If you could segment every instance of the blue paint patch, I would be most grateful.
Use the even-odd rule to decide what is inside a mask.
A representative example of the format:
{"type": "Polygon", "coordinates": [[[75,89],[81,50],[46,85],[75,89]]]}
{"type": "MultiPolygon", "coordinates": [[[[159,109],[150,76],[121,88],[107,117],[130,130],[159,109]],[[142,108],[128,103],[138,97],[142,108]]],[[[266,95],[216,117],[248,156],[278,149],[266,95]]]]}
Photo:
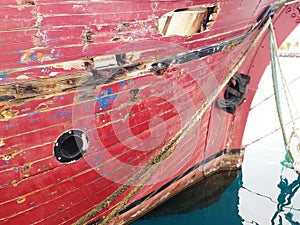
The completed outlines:
{"type": "Polygon", "coordinates": [[[6,187],[10,185],[7,183],[3,184],[2,183],[1,187],[6,187]]]}
{"type": "Polygon", "coordinates": [[[36,115],[41,113],[42,112],[35,111],[33,112],[28,113],[29,117],[30,116],[36,115]]]}
{"type": "Polygon", "coordinates": [[[7,80],[7,75],[5,74],[0,74],[0,79],[1,77],[2,82],[6,82],[7,80]]]}
{"type": "Polygon", "coordinates": [[[121,81],[120,84],[121,87],[125,85],[127,81],[128,80],[123,80],[125,81],[121,81]]]}
{"type": "Polygon", "coordinates": [[[41,70],[41,72],[46,73],[51,73],[51,70],[50,69],[46,67],[42,67],[41,70]]]}
{"type": "Polygon", "coordinates": [[[60,111],[56,114],[55,114],[51,117],[54,119],[59,119],[57,118],[63,119],[72,117],[71,116],[71,114],[68,110],[64,110],[60,109],[60,111]]]}
{"type": "Polygon", "coordinates": [[[40,52],[33,52],[28,55],[28,53],[24,53],[18,61],[18,64],[27,64],[33,62],[37,62],[41,63],[46,61],[50,61],[58,59],[60,59],[60,55],[57,55],[53,53],[46,53],[44,54],[40,52]],[[22,60],[24,54],[27,54],[25,60],[22,60]]]}
{"type": "Polygon", "coordinates": [[[36,123],[40,122],[40,118],[39,117],[37,118],[31,119],[30,121],[31,125],[32,123],[36,123]]]}
{"type": "Polygon", "coordinates": [[[109,107],[117,97],[118,95],[117,93],[113,94],[112,88],[107,88],[106,90],[102,91],[98,97],[97,96],[96,102],[100,104],[98,107],[99,110],[101,110],[106,107],[109,107]]]}
{"type": "Polygon", "coordinates": [[[8,165],[2,165],[4,166],[0,166],[0,170],[1,169],[8,167],[8,165]]]}

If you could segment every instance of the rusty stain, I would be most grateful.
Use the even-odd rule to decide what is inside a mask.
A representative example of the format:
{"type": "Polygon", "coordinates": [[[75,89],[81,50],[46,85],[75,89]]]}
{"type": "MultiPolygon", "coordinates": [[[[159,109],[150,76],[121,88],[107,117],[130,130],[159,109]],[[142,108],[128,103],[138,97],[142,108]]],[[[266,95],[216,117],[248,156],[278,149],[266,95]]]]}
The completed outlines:
{"type": "Polygon", "coordinates": [[[49,165],[48,164],[44,164],[42,168],[44,170],[48,169],[49,167],[49,165]]]}
{"type": "Polygon", "coordinates": [[[35,5],[35,2],[30,0],[26,0],[25,3],[25,5],[30,6],[35,5]]]}
{"type": "Polygon", "coordinates": [[[30,162],[23,165],[23,172],[25,172],[25,171],[30,169],[33,163],[34,162],[30,162]]]}
{"type": "Polygon", "coordinates": [[[18,10],[22,10],[26,7],[30,6],[34,6],[35,5],[35,1],[31,0],[25,0],[24,4],[23,5],[23,0],[16,0],[17,6],[18,6],[18,10]]]}
{"type": "Polygon", "coordinates": [[[20,150],[16,150],[12,152],[1,156],[3,160],[7,161],[13,158],[17,155],[23,152],[20,150]]]}
{"type": "Polygon", "coordinates": [[[25,196],[21,196],[23,197],[19,197],[17,200],[17,203],[20,204],[26,201],[26,197],[25,196]]]}
{"type": "Polygon", "coordinates": [[[0,120],[5,120],[10,119],[16,116],[17,116],[18,112],[17,110],[13,110],[9,107],[8,106],[4,106],[4,108],[3,106],[1,110],[0,108],[0,120]]]}

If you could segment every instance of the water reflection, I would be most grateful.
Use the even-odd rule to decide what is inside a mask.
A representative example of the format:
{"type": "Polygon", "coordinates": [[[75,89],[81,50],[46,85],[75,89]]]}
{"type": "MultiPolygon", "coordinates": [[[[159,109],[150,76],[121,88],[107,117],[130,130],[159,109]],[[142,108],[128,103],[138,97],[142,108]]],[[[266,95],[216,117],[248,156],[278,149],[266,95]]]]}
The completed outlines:
{"type": "Polygon", "coordinates": [[[239,171],[232,171],[228,172],[223,172],[217,173],[209,178],[196,184],[173,198],[142,218],[133,224],[136,225],[150,225],[154,224],[159,225],[171,225],[169,224],[184,225],[188,224],[191,225],[208,225],[231,224],[229,225],[241,224],[241,219],[239,215],[237,206],[239,203],[238,192],[241,185],[242,175],[239,171]]]}
{"type": "Polygon", "coordinates": [[[228,172],[221,171],[199,182],[178,194],[151,212],[147,214],[144,218],[150,218],[154,217],[170,215],[186,213],[193,212],[200,209],[207,207],[218,201],[225,190],[236,178],[239,171],[237,169],[232,171],[226,171],[228,172]]]}
{"type": "Polygon", "coordinates": [[[296,181],[295,179],[292,183],[288,184],[288,179],[284,177],[281,174],[280,178],[280,182],[277,187],[281,190],[281,191],[277,199],[278,203],[277,206],[277,210],[271,220],[272,224],[273,225],[278,224],[282,224],[283,220],[282,219],[282,214],[284,214],[285,219],[291,223],[292,224],[300,224],[293,219],[293,215],[290,211],[286,213],[284,213],[284,208],[291,205],[291,201],[300,186],[300,179],[299,175],[296,181]]]}

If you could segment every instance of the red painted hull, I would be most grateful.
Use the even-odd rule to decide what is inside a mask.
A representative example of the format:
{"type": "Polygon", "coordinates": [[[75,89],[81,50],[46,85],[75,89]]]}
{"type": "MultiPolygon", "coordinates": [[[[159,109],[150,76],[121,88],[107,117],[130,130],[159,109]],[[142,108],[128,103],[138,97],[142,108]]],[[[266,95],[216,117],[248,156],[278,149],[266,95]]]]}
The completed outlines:
{"type": "MultiPolygon", "coordinates": [[[[84,222],[90,222],[108,215],[122,204],[121,212],[110,223],[128,223],[192,183],[210,173],[220,164],[227,162],[222,155],[235,149],[242,149],[242,139],[249,109],[261,76],[268,62],[268,37],[264,36],[239,69],[239,73],[248,74],[251,78],[248,90],[247,101],[239,106],[233,115],[216,106],[218,99],[224,98],[224,89],[195,123],[188,126],[191,120],[241,59],[259,32],[259,26],[249,32],[267,7],[278,2],[272,0],[258,1],[219,1],[210,17],[217,16],[210,28],[187,37],[183,35],[164,35],[158,31],[158,21],[165,13],[197,5],[213,8],[208,0],[184,1],[140,1],[136,2],[118,1],[80,1],[76,2],[52,0],[20,1],[10,0],[0,4],[2,19],[0,26],[0,47],[1,51],[0,80],[0,224],[71,224],[86,216],[84,222]],[[61,147],[60,143],[75,141],[85,151],[80,153],[75,151],[63,152],[72,145],[61,147]],[[63,133],[75,130],[82,133],[74,139],[60,139],[63,133]],[[201,48],[196,57],[184,54],[201,48]],[[165,59],[181,58],[165,66],[165,59]],[[127,196],[134,192],[133,197],[127,196]]],[[[298,2],[289,5],[279,4],[273,19],[279,43],[296,27],[300,20],[298,2]]],[[[239,163],[239,157],[235,156],[229,162],[239,163]]]]}

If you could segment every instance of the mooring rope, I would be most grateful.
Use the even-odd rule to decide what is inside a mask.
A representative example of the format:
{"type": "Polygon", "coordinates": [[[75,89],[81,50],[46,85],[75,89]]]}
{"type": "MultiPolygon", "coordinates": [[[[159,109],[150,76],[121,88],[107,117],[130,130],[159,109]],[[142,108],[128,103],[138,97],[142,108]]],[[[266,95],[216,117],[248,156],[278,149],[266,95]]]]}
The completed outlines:
{"type": "Polygon", "coordinates": [[[100,203],[93,209],[73,224],[78,225],[84,224],[93,218],[100,212],[105,208],[109,206],[111,202],[121,195],[123,193],[134,183],[141,177],[144,176],[142,179],[128,194],[100,223],[104,225],[109,223],[117,214],[130,200],[140,189],[155,172],[174,150],[179,143],[188,133],[191,129],[202,117],[207,110],[224,88],[230,80],[235,74],[251,52],[256,46],[265,32],[271,22],[271,17],[266,22],[261,28],[258,34],[239,60],[233,68],[218,87],[214,91],[205,102],[200,109],[199,108],[193,117],[188,121],[180,131],[171,138],[168,142],[158,153],[158,154],[151,158],[149,162],[144,166],[125,183],[104,200],[100,203]]]}
{"type": "MultiPolygon", "coordinates": [[[[295,118],[293,117],[290,102],[292,98],[285,79],[282,72],[277,51],[277,47],[274,29],[272,23],[270,23],[269,28],[270,50],[271,63],[272,73],[273,86],[276,106],[278,117],[283,138],[285,149],[287,154],[286,156],[287,164],[292,163],[294,170],[298,173],[300,173],[300,160],[296,160],[291,152],[291,145],[290,147],[292,137],[295,136],[299,140],[298,136],[295,122],[295,118]],[[288,140],[283,120],[283,116],[281,108],[281,103],[279,91],[278,82],[277,67],[279,68],[281,77],[283,84],[283,88],[288,108],[290,116],[292,123],[292,134],[288,140]],[[288,98],[288,94],[290,98],[288,98]]],[[[296,109],[294,102],[293,103],[296,109]]]]}

